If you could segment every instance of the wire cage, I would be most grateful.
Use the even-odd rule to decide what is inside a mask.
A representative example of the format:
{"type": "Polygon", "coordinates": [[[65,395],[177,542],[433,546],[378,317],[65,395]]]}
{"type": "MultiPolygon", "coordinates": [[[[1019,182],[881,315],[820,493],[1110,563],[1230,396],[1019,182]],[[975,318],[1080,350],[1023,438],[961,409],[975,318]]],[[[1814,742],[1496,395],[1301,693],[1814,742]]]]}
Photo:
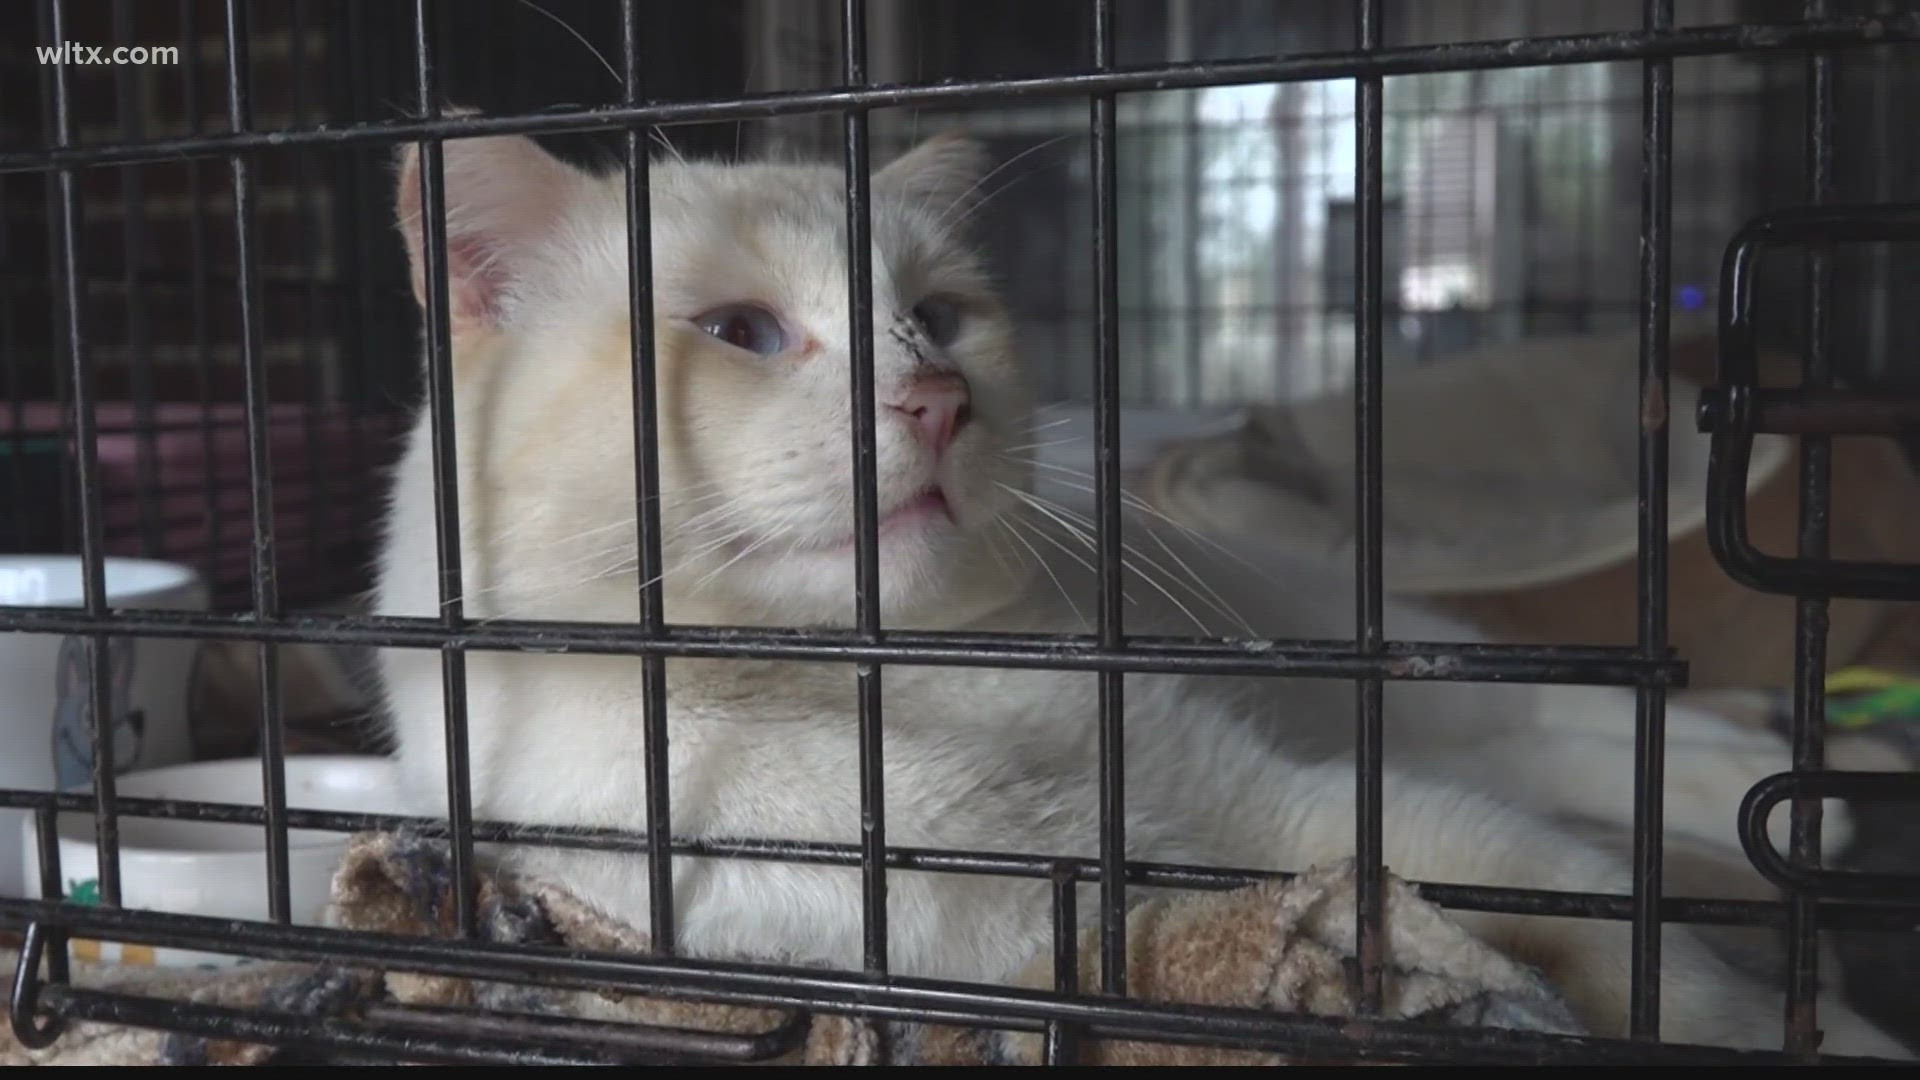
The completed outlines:
{"type": "MultiPolygon", "coordinates": [[[[88,1020],[441,1061],[654,1061],[768,1057],[792,1045],[792,1030],[734,1045],[683,1032],[498,1037],[483,1016],[456,1030],[399,1011],[346,1023],[146,999],[73,985],[65,945],[77,937],[302,960],[374,960],[398,970],[633,991],[1045,1033],[1049,1063],[1070,1064],[1078,1036],[1334,1053],[1351,1060],[1671,1063],[1818,1061],[1818,936],[1823,927],[1911,928],[1920,917],[1914,878],[1821,868],[1819,799],[1913,800],[1911,776],[1828,772],[1823,757],[1826,604],[1835,597],[1920,598],[1920,568],[1831,561],[1830,438],[1920,432],[1897,297],[1916,275],[1887,245],[1920,239],[1913,156],[1898,107],[1920,83],[1920,10],[1894,3],[1645,0],[1644,5],[1408,2],[710,3],[35,0],[0,10],[0,100],[17,103],[0,121],[0,540],[8,551],[78,551],[86,571],[80,609],[0,605],[0,630],[84,640],[94,718],[108,716],[108,642],[127,637],[258,644],[263,808],[119,797],[110,723],[95,726],[90,792],[0,791],[0,805],[35,816],[45,896],[0,898],[0,924],[24,931],[10,1009],[16,1037],[32,1046],[88,1020]],[[472,621],[462,614],[440,152],[445,140],[510,132],[624,175],[631,204],[646,207],[651,144],[722,155],[792,145],[839,156],[845,167],[853,356],[857,625],[846,632],[668,625],[661,590],[647,213],[630,214],[641,614],[637,625],[472,621]],[[1133,671],[1351,680],[1356,689],[1358,1000],[1377,1013],[1383,989],[1382,686],[1389,680],[1560,682],[1632,687],[1638,695],[1633,889],[1627,896],[1430,885],[1424,895],[1451,907],[1629,921],[1632,928],[1632,1040],[1613,1041],[1176,1007],[1127,996],[1126,899],[1134,887],[1230,888],[1260,875],[1126,860],[1121,707],[1133,671]],[[541,842],[644,854],[652,898],[653,956],[566,955],[295,926],[288,915],[288,829],[355,831],[409,823],[393,816],[289,810],[279,650],[299,643],[438,651],[446,670],[450,817],[440,828],[460,881],[472,881],[476,844],[516,838],[510,823],[473,820],[465,745],[464,656],[471,650],[554,650],[632,656],[646,667],[646,834],[556,830],[541,842]],[[1001,161],[1024,160],[982,223],[1049,401],[1078,406],[1091,432],[1099,590],[1096,632],[1065,638],[890,631],[880,620],[868,192],[869,164],[925,132],[954,124],[985,134],[1001,161]],[[1468,645],[1392,640],[1383,621],[1382,388],[1389,374],[1484,343],[1603,326],[1639,334],[1640,386],[1638,586],[1630,644],[1468,645]],[[1119,564],[1123,409],[1201,409],[1300,398],[1345,385],[1354,390],[1356,633],[1351,641],[1245,643],[1129,637],[1119,564]],[[1749,854],[1785,902],[1711,901],[1666,895],[1662,875],[1663,710],[1687,669],[1668,644],[1668,429],[1694,420],[1668,399],[1671,325],[1718,310],[1722,366],[1696,420],[1714,439],[1709,535],[1726,571],[1746,586],[1798,598],[1792,760],[1737,808],[1749,854]],[[880,688],[889,664],[1019,667],[1099,673],[1102,816],[1099,859],[900,849],[887,844],[880,688]],[[665,660],[676,657],[795,659],[847,665],[856,676],[864,840],[857,846],[682,840],[667,815],[665,660]],[[1080,986],[1065,944],[1052,991],[982,987],[888,974],[887,877],[899,869],[1051,880],[1056,941],[1070,941],[1078,884],[1098,882],[1100,985],[1080,986]],[[857,866],[862,882],[865,970],[816,973],[673,956],[675,855],[857,866]],[[1660,1044],[1662,922],[1762,925],[1787,934],[1788,1029],[1778,1055],[1660,1044]],[[122,907],[118,828],[130,816],[232,821],[264,829],[272,921],[241,923],[122,907]],[[416,400],[434,418],[441,619],[376,617],[324,606],[365,588],[385,476],[416,400]],[[1800,552],[1793,558],[1756,552],[1744,529],[1746,454],[1766,432],[1802,439],[1800,552]],[[196,564],[214,585],[209,612],[111,610],[101,566],[113,554],[196,564]],[[430,316],[419,319],[384,202],[393,147],[420,146],[430,316]],[[95,815],[100,904],[63,896],[54,821],[61,812],[95,815]],[[180,63],[147,67],[35,62],[29,45],[179,43],[180,63]],[[1798,387],[1762,386],[1751,357],[1764,340],[1805,356],[1798,387]],[[1792,850],[1772,847],[1764,823],[1779,802],[1791,802],[1792,850]]],[[[461,889],[455,921],[471,937],[474,900],[461,889]]]]}

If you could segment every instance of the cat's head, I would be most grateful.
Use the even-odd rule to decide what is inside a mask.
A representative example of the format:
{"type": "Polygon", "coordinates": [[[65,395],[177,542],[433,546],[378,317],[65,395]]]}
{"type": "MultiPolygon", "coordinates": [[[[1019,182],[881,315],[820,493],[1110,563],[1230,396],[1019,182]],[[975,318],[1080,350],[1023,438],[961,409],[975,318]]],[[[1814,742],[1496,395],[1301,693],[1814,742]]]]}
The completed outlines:
{"type": "MultiPolygon", "coordinates": [[[[676,621],[843,623],[852,618],[855,575],[846,191],[838,166],[780,163],[729,164],[662,160],[649,170],[657,399],[668,615],[676,621]]],[[[633,596],[634,451],[625,180],[576,171],[522,137],[486,137],[445,143],[444,176],[454,384],[464,476],[463,513],[475,613],[523,617],[595,616],[587,595],[633,596]]],[[[983,153],[963,138],[936,137],[879,169],[871,179],[872,327],[883,612],[903,624],[938,627],[1018,586],[1000,520],[1029,479],[1014,450],[1031,441],[1030,398],[1013,354],[1012,327],[964,230],[982,174],[983,153]]],[[[424,286],[418,165],[411,148],[402,154],[397,200],[417,297],[424,286]]]]}

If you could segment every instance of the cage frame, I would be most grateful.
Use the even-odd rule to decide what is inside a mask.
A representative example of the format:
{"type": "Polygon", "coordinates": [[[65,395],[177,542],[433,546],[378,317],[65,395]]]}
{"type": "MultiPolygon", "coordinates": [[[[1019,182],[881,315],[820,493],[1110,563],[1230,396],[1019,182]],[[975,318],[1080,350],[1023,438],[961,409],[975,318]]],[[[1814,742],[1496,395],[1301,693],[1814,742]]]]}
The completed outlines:
{"type": "MultiPolygon", "coordinates": [[[[0,806],[34,811],[44,897],[0,900],[0,924],[26,927],[8,1014],[21,1043],[44,1047],[71,1021],[101,1021],[304,1047],[393,1052],[423,1060],[518,1063],[762,1060],[793,1048],[816,1011],[1044,1032],[1049,1064],[1070,1064],[1081,1038],[1132,1038],[1391,1060],[1699,1064],[1822,1062],[1814,1003],[1819,928],[1920,926],[1920,900],[1908,878],[1819,872],[1819,797],[1920,798],[1920,778],[1824,770],[1825,605],[1831,595],[1915,595],[1920,569],[1889,567],[1850,593],[1811,571],[1792,576],[1797,605],[1792,770],[1755,787],[1740,812],[1750,856],[1789,896],[1781,903],[1667,897],[1662,886],[1662,794],[1665,694],[1686,680],[1666,638],[1673,60],[1758,50],[1808,54],[1807,166],[1815,226],[1792,239],[1895,238],[1906,209],[1868,208],[1833,224],[1833,77],[1837,55],[1856,47],[1920,41],[1920,13],[1833,18],[1823,0],[1807,0],[1802,22],[1675,28],[1672,0],[1644,0],[1640,30],[1399,47],[1383,44],[1382,0],[1357,0],[1351,51],[1119,68],[1113,62],[1114,0],[1092,0],[1090,68],[1047,76],[874,86],[867,78],[865,0],[841,0],[841,86],[659,103],[644,96],[635,0],[621,0],[623,92],[619,106],[484,116],[441,115],[432,36],[436,0],[412,0],[418,117],[264,130],[250,122],[245,0],[225,0],[228,131],[84,146],[75,144],[66,68],[51,68],[52,146],[0,153],[0,172],[50,175],[78,485],[84,604],[80,611],[0,606],[0,631],[81,635],[87,641],[95,759],[93,794],[0,791],[0,806]],[[1626,647],[1476,645],[1388,640],[1383,626],[1381,424],[1382,85],[1387,76],[1606,61],[1643,64],[1637,643],[1626,647]],[[1121,610],[1115,95],[1177,88],[1334,79],[1356,81],[1356,636],[1350,640],[1245,643],[1127,636],[1121,610]],[[1092,635],[890,632],[880,620],[871,299],[868,110],[922,104],[960,105],[1043,97],[1087,98],[1093,162],[1098,616],[1092,635]],[[648,127],[802,114],[842,114],[849,256],[857,620],[848,631],[667,625],[662,594],[646,133],[648,127]],[[441,145],[448,138],[583,131],[624,132],[640,585],[637,623],[469,622],[462,613],[441,145]],[[1434,1027],[1383,1019],[1382,688],[1388,679],[1609,684],[1636,691],[1633,886],[1630,896],[1420,884],[1420,894],[1448,907],[1624,920],[1632,923],[1631,1037],[1622,1040],[1434,1027]],[[434,460],[440,618],[292,614],[280,610],[251,205],[251,154],[269,149],[416,144],[424,225],[427,401],[434,460]],[[1124,676],[1133,671],[1350,679],[1356,686],[1358,997],[1366,1022],[1140,1002],[1126,996],[1125,896],[1130,886],[1228,887],[1287,875],[1126,860],[1122,747],[1124,676]],[[108,610],[105,592],[91,371],[80,271],[78,169],[184,159],[226,161],[235,208],[252,538],[252,612],[234,615],[108,610]],[[650,868],[652,955],[584,955],[474,941],[474,844],[528,841],[507,824],[474,820],[466,754],[465,654],[471,650],[561,650],[641,658],[649,826],[643,836],[580,828],[543,832],[542,843],[645,854],[650,868]],[[897,848],[886,843],[880,686],[888,663],[1070,669],[1099,673],[1101,852],[1094,860],[897,848]],[[684,656],[781,658],[852,665],[860,742],[862,841],[856,845],[676,839],[668,813],[665,659],[684,656]],[[389,1008],[351,1022],[174,1002],[71,986],[64,943],[75,936],[285,959],[370,961],[392,970],[676,995],[799,1010],[791,1023],[759,1036],[516,1019],[389,1008]],[[275,646],[294,641],[439,650],[443,658],[450,812],[446,821],[288,809],[275,646]],[[120,797],[115,792],[105,642],[121,636],[256,642],[261,661],[263,807],[120,797]],[[858,866],[862,879],[863,970],[842,972],[687,959],[673,954],[672,858],[691,855],[858,866]],[[1056,987],[1045,992],[893,975],[887,971],[886,877],[894,869],[1043,878],[1052,882],[1056,987]],[[425,940],[293,925],[288,905],[287,830],[439,829],[452,848],[460,940],[425,940]],[[1786,1047],[1763,1053],[1660,1043],[1660,926],[1673,922],[1785,926],[1789,933],[1786,1047]],[[117,822],[126,816],[251,823],[265,830],[271,920],[257,924],[123,908],[117,822]],[[62,897],[54,819],[61,811],[95,814],[101,906],[80,906],[62,897]],[[1098,882],[1103,964],[1097,993],[1080,987],[1075,969],[1076,884],[1098,882]],[[1765,840],[1766,813],[1792,801],[1792,851],[1783,857],[1765,840]]],[[[1878,408],[1801,409],[1801,560],[1825,560],[1831,504],[1830,437],[1920,429],[1920,402],[1879,399],[1878,408]]],[[[1698,416],[1723,454],[1766,426],[1732,349],[1698,416]]],[[[1807,255],[1811,341],[1800,391],[1772,391],[1777,409],[1836,399],[1824,340],[1830,276],[1820,253],[1807,255]]],[[[1713,487],[1714,532],[1729,538],[1745,476],[1713,487]]],[[[51,41],[63,41],[64,0],[40,0],[51,41]]],[[[1722,313],[1722,347],[1741,340],[1738,305],[1722,313]]],[[[1716,542],[1715,552],[1737,577],[1738,550],[1716,542]]],[[[1752,263],[1729,256],[1727,286],[1752,263]]]]}

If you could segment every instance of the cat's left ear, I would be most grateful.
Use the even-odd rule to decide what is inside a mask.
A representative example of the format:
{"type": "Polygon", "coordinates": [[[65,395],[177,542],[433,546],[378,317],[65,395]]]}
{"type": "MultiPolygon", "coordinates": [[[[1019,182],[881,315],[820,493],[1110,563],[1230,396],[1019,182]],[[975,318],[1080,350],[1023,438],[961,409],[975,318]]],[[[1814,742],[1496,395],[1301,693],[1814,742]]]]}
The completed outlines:
{"type": "Polygon", "coordinates": [[[886,166],[875,175],[876,186],[913,201],[926,202],[934,211],[944,211],[971,194],[987,169],[988,153],[981,144],[964,135],[948,132],[929,138],[886,166]]]}
{"type": "MultiPolygon", "coordinates": [[[[506,299],[532,268],[535,254],[561,223],[568,208],[580,196],[581,175],[525,137],[502,136],[450,140],[443,144],[446,266],[451,325],[456,332],[499,325],[506,299]]],[[[396,187],[397,218],[409,258],[416,300],[427,307],[419,158],[410,144],[399,153],[396,187]]]]}

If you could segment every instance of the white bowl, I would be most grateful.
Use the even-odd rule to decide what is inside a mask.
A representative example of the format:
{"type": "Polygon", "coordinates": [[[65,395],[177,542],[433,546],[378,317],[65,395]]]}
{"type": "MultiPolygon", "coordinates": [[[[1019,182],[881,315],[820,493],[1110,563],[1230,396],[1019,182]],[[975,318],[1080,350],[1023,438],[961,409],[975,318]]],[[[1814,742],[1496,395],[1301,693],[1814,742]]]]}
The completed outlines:
{"type": "MultiPolygon", "coordinates": [[[[55,791],[90,781],[92,725],[84,639],[70,634],[0,634],[0,788],[55,791]]],[[[111,637],[106,652],[117,773],[171,766],[191,759],[191,733],[186,712],[189,684],[199,644],[187,639],[111,637]]],[[[169,563],[116,557],[103,560],[107,607],[114,609],[204,610],[208,602],[207,585],[194,569],[169,563]]],[[[0,605],[71,609],[83,606],[82,559],[70,555],[0,555],[0,605]]],[[[32,819],[24,811],[0,810],[0,896],[21,895],[19,836],[32,819]]]]}
{"type": "MultiPolygon", "coordinates": [[[[74,555],[0,555],[0,604],[45,607],[77,608],[84,605],[83,561],[74,555]]],[[[103,559],[103,574],[108,602],[111,607],[130,609],[174,606],[165,602],[173,594],[198,583],[199,575],[189,567],[158,561],[118,557],[103,559]]]]}
{"type": "MultiPolygon", "coordinates": [[[[121,816],[119,821],[122,903],[128,908],[257,921],[270,920],[264,826],[121,816]]],[[[392,763],[376,756],[289,756],[285,770],[288,807],[292,809],[378,813],[396,812],[392,763]]],[[[182,765],[126,774],[116,784],[120,796],[263,805],[261,761],[245,758],[182,765]]],[[[317,925],[328,898],[332,876],[347,847],[348,833],[294,829],[288,833],[289,893],[293,919],[298,924],[317,925]]],[[[64,891],[72,899],[97,897],[97,851],[92,813],[62,813],[57,826],[64,891]]],[[[165,966],[229,965],[239,958],[183,951],[75,941],[73,957],[165,966]]],[[[23,831],[23,874],[36,896],[39,888],[37,850],[30,817],[23,831]]]]}

